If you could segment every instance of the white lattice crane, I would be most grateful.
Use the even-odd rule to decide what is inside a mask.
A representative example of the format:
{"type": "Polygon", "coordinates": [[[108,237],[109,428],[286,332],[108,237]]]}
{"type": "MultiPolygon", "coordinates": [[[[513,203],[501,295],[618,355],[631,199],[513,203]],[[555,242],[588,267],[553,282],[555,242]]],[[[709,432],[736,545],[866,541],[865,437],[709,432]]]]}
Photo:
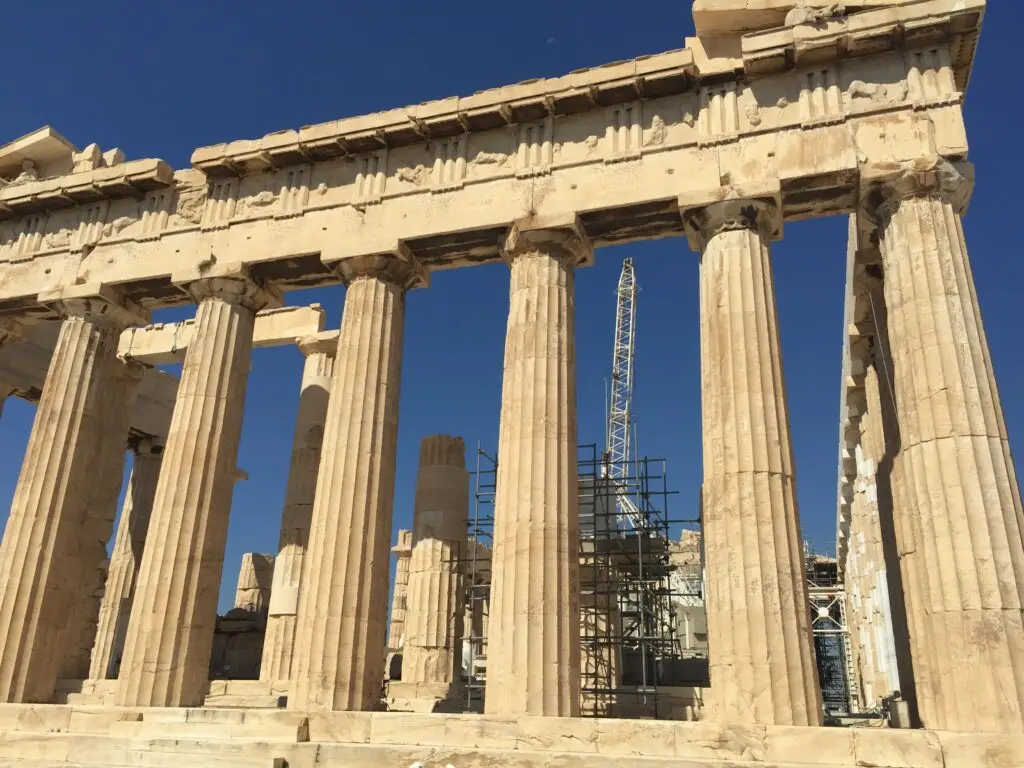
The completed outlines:
{"type": "Polygon", "coordinates": [[[632,258],[625,258],[618,283],[614,350],[606,442],[607,447],[605,476],[621,488],[615,495],[619,524],[628,521],[634,530],[642,530],[644,518],[633,501],[624,493],[625,479],[628,475],[632,455],[631,448],[631,411],[633,388],[635,337],[635,307],[637,291],[632,258]]]}

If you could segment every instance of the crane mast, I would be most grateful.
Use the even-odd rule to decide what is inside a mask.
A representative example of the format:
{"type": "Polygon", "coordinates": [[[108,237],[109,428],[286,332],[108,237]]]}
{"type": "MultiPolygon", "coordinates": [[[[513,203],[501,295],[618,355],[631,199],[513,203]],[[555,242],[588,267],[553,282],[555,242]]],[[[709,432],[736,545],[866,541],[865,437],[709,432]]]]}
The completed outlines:
{"type": "MultiPolygon", "coordinates": [[[[624,487],[632,456],[630,440],[635,341],[635,304],[637,291],[632,258],[625,258],[623,264],[618,284],[613,360],[606,442],[607,446],[605,476],[619,487],[624,487]]],[[[633,501],[624,493],[615,493],[619,525],[628,522],[634,530],[641,530],[643,526],[643,517],[633,501]]]]}

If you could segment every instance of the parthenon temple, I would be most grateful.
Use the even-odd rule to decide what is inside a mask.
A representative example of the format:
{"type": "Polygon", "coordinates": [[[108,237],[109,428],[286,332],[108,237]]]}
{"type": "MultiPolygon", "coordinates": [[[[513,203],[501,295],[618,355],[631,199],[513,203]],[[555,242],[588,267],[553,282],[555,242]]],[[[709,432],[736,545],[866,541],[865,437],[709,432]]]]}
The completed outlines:
{"type": "Polygon", "coordinates": [[[24,766],[612,766],[1024,766],[1024,511],[961,223],[975,185],[962,109],[985,9],[985,0],[694,0],[695,34],[679,49],[474,93],[195,149],[185,170],[91,144],[81,150],[49,126],[0,146],[0,397],[31,400],[36,411],[0,550],[0,764],[24,766]],[[584,478],[577,433],[575,278],[604,246],[671,237],[699,270],[703,477],[698,530],[667,538],[637,522],[598,460],[584,478]],[[771,255],[785,228],[825,215],[849,218],[841,391],[836,578],[847,692],[838,710],[823,695],[826,646],[816,627],[839,614],[811,608],[818,594],[800,528],[771,255]],[[422,435],[411,529],[393,531],[402,358],[408,293],[429,291],[433,272],[505,263],[509,301],[488,536],[472,523],[471,500],[486,473],[458,435],[422,435]],[[293,439],[277,550],[245,556],[234,608],[217,615],[229,525],[252,348],[297,345],[305,360],[293,439]],[[654,644],[648,592],[602,588],[610,578],[688,584],[694,594],[665,608],[675,627],[654,644]],[[335,285],[341,326],[327,329],[322,305],[285,306],[286,292],[335,285]],[[154,324],[153,311],[195,305],[193,320],[154,324]],[[133,455],[127,492],[121,490],[127,451],[133,455]]]}

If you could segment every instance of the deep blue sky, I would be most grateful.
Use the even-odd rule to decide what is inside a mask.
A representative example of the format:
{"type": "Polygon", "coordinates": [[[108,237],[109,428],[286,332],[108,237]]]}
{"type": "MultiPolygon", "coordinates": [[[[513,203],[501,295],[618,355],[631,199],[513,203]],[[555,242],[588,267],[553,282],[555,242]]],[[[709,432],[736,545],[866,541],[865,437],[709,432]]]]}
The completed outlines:
{"type": "MultiPolygon", "coordinates": [[[[158,157],[184,168],[195,147],[507,84],[683,46],[692,28],[689,2],[649,4],[640,9],[607,0],[554,0],[514,6],[460,1],[370,3],[179,0],[173,3],[108,0],[89,5],[63,1],[4,4],[4,73],[0,80],[0,144],[48,123],[77,144],[122,148],[129,158],[158,157]]],[[[604,385],[610,369],[615,285],[623,256],[635,257],[639,294],[635,408],[641,454],[667,457],[676,513],[693,513],[701,475],[697,258],[681,238],[600,250],[595,265],[577,276],[577,342],[580,443],[604,441],[604,385]]],[[[408,301],[394,529],[410,525],[419,438],[436,431],[464,435],[471,463],[477,441],[492,453],[496,449],[508,282],[507,268],[497,265],[437,274],[430,288],[411,294],[408,301]]],[[[1020,221],[1021,200],[1020,101],[1012,96],[1018,41],[1014,36],[1024,14],[1018,3],[999,3],[986,20],[967,105],[967,123],[979,184],[964,225],[1013,448],[1024,440],[1024,372],[1020,316],[1024,282],[1020,221]]],[[[774,269],[797,468],[798,495],[805,536],[818,548],[833,551],[846,221],[836,218],[790,225],[774,248],[774,269]]],[[[241,552],[275,550],[302,364],[296,349],[255,350],[239,464],[251,478],[236,485],[222,595],[231,600],[241,552]]],[[[0,508],[10,503],[35,407],[12,400],[5,408],[0,426],[0,508]]],[[[328,311],[328,327],[338,327],[344,295],[342,287],[289,293],[289,304],[322,303],[328,311]]],[[[179,319],[181,311],[158,315],[159,320],[179,319]]]]}

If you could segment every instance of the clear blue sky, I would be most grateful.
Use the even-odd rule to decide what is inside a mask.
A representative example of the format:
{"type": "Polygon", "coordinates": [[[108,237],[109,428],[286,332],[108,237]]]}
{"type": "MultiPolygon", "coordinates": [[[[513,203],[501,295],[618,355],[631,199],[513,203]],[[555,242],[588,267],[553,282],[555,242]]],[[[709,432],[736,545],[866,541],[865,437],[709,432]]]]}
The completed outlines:
{"type": "MultiPolygon", "coordinates": [[[[178,0],[172,3],[109,0],[91,5],[58,0],[46,3],[5,3],[5,69],[0,81],[0,144],[48,123],[80,146],[121,147],[129,158],[157,157],[184,168],[194,147],[478,90],[683,46],[692,28],[689,2],[646,4],[642,9],[606,0],[549,0],[512,6],[454,0],[372,3],[178,0]]],[[[634,256],[639,286],[635,411],[641,453],[668,458],[676,511],[694,511],[701,475],[697,257],[681,238],[600,250],[595,265],[577,276],[577,340],[580,443],[604,441],[604,386],[611,362],[615,284],[623,256],[634,256]]],[[[463,435],[469,448],[496,449],[508,283],[507,268],[497,265],[436,274],[432,286],[408,297],[394,529],[410,525],[419,438],[435,431],[463,435]]],[[[1024,431],[1024,363],[1021,338],[1024,261],[1021,257],[1022,108],[1012,93],[1022,7],[1000,1],[987,16],[967,106],[967,123],[979,184],[964,225],[1013,448],[1020,454],[1024,431]]],[[[774,268],[804,533],[815,547],[833,551],[846,222],[837,218],[790,225],[774,248],[774,268]]],[[[255,350],[239,462],[251,478],[236,485],[222,595],[230,601],[241,552],[275,550],[302,364],[296,349],[255,350]]],[[[0,509],[9,506],[35,407],[9,401],[0,423],[0,509]]],[[[288,304],[323,303],[330,327],[338,327],[344,295],[341,287],[289,293],[288,304]]],[[[161,312],[157,320],[177,319],[191,312],[161,312]]]]}

